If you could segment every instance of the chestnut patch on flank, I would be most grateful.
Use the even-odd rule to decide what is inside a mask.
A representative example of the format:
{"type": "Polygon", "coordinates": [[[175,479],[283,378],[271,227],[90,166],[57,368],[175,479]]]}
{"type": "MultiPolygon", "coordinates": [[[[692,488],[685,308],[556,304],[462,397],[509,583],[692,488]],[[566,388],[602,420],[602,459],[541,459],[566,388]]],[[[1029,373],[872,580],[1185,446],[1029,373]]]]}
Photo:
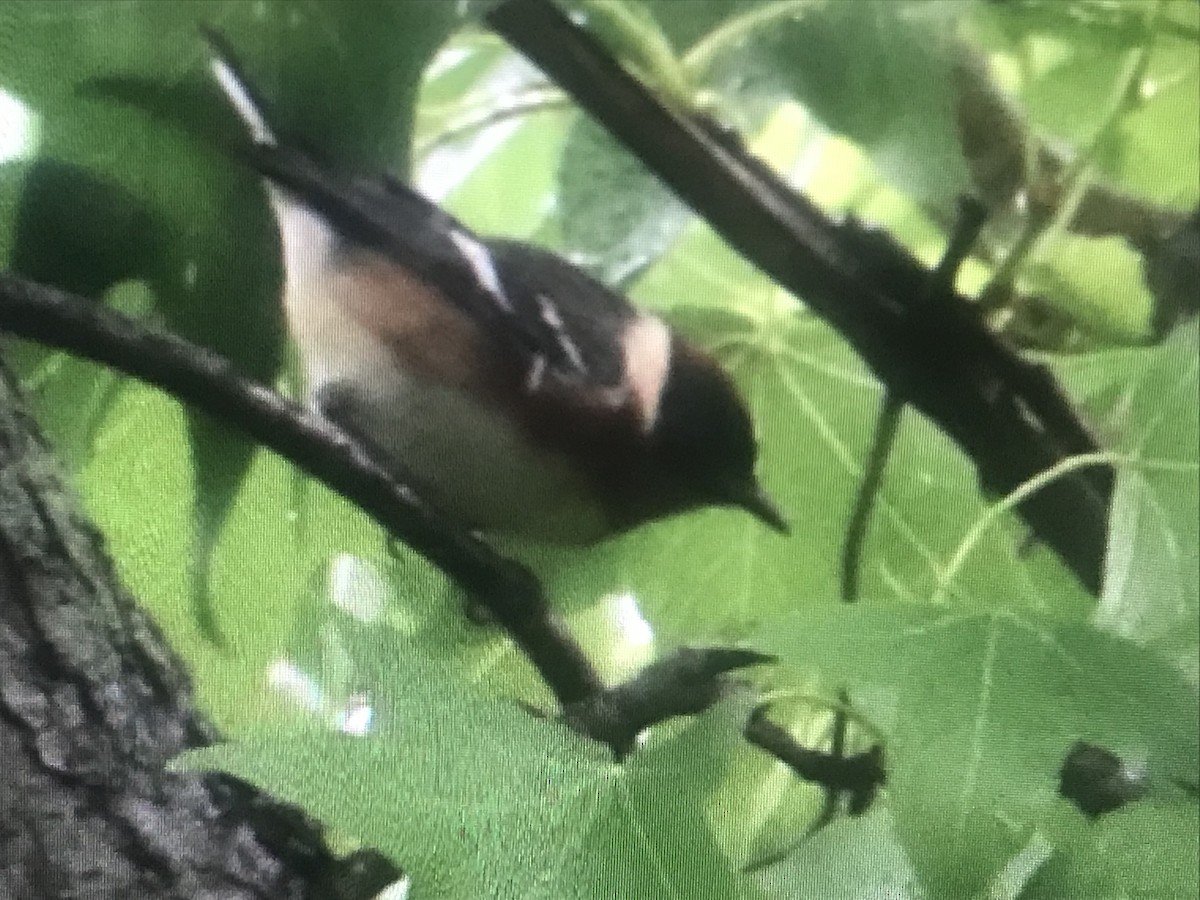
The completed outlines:
{"type": "Polygon", "coordinates": [[[492,353],[475,323],[426,282],[395,263],[375,253],[355,254],[332,274],[331,292],[357,322],[373,334],[403,361],[402,367],[438,383],[471,391],[487,392],[489,377],[494,375],[492,353]]]}

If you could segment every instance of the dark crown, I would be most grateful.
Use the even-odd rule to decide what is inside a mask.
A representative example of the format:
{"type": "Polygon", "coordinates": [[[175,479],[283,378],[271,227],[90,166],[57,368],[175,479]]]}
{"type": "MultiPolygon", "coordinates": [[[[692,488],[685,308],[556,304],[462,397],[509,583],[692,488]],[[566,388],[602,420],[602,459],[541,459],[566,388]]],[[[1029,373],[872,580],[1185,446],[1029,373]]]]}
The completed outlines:
{"type": "Polygon", "coordinates": [[[710,500],[728,500],[730,492],[753,483],[757,448],[751,419],[730,378],[710,357],[676,338],[673,342],[671,367],[662,398],[654,435],[655,453],[662,465],[672,468],[693,488],[706,494],[710,500]]]}

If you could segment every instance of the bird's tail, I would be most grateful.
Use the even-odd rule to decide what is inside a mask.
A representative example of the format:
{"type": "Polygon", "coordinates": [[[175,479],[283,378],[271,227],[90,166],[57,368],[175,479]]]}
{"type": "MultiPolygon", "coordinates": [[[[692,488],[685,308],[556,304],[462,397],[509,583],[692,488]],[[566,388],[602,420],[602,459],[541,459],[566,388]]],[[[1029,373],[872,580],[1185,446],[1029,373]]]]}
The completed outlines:
{"type": "Polygon", "coordinates": [[[210,69],[217,83],[238,115],[245,124],[255,144],[267,147],[278,147],[278,142],[275,131],[269,123],[263,104],[244,75],[232,47],[224,35],[210,26],[200,24],[199,31],[211,51],[210,69]]]}

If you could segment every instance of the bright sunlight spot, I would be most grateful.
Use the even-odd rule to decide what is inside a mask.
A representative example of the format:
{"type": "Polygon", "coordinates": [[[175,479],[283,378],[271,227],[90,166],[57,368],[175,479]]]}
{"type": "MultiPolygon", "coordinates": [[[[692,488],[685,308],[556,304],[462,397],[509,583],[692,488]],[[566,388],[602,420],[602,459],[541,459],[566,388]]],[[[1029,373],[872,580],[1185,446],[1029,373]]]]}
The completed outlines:
{"type": "Polygon", "coordinates": [[[32,155],[40,136],[40,128],[38,117],[20,100],[4,90],[0,90],[0,164],[32,155]]]}

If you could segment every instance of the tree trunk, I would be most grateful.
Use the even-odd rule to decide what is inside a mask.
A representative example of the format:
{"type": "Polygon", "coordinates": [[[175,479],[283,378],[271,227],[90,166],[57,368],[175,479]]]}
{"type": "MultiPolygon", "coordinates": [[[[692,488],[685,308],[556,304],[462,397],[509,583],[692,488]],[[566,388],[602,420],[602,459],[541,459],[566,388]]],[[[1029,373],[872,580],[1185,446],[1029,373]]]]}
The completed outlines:
{"type": "Polygon", "coordinates": [[[0,759],[0,897],[10,900],[69,897],[89,900],[163,898],[298,898],[329,894],[320,886],[336,868],[316,827],[302,816],[225,777],[166,773],[163,765],[180,751],[214,741],[217,732],[197,711],[188,676],[159,631],[118,582],[100,535],[84,516],[50,448],[28,412],[10,373],[0,364],[0,759]]]}

